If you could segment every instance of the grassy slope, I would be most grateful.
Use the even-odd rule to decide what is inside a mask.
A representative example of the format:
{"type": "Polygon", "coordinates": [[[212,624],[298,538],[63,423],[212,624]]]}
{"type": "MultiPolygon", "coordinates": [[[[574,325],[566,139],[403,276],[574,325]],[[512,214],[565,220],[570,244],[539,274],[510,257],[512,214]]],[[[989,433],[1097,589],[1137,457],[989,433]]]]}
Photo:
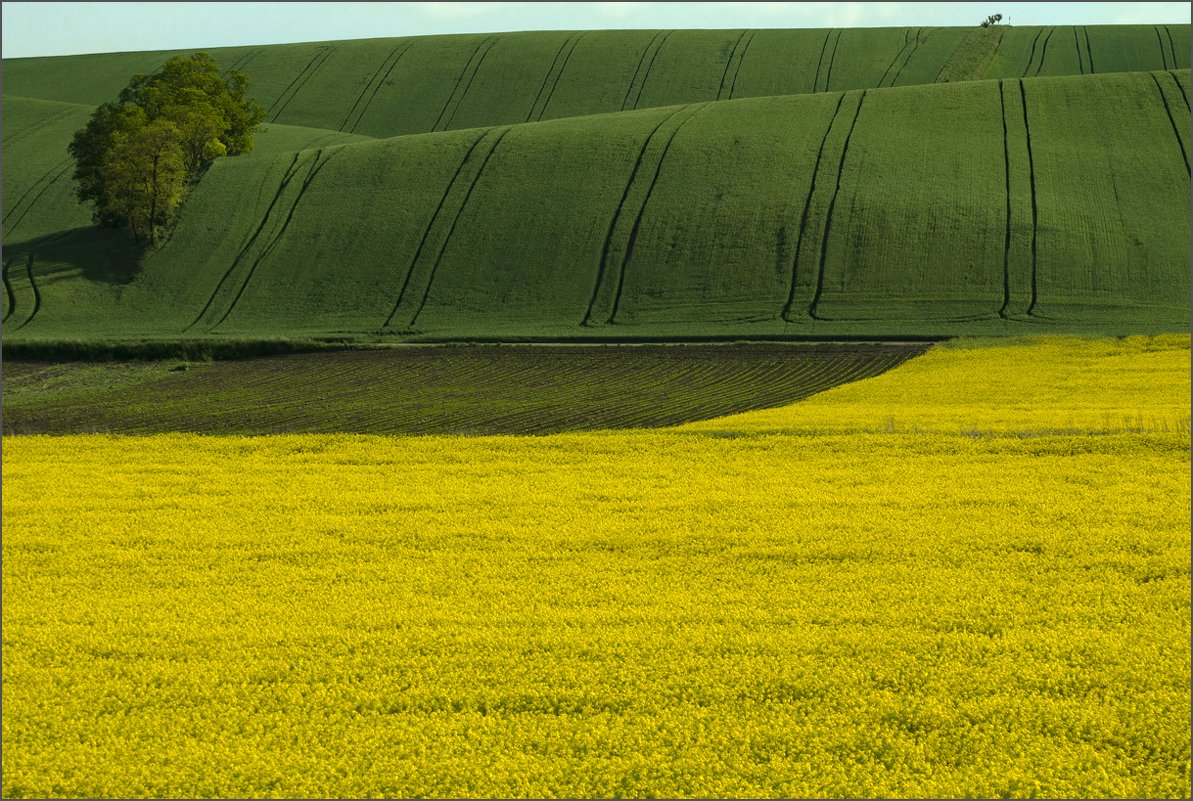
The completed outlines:
{"type": "MultiPolygon", "coordinates": [[[[456,35],[211,49],[213,55],[224,67],[237,67],[252,76],[254,95],[269,109],[269,121],[384,136],[503,124],[728,98],[855,89],[934,82],[972,28],[863,28],[840,30],[557,31],[456,35]]],[[[1005,29],[991,63],[970,78],[1188,68],[1189,26],[1014,27],[1005,29]]],[[[93,105],[115,96],[134,72],[149,72],[180,50],[4,60],[5,93],[93,105]]]]}
{"type": "MultiPolygon", "coordinates": [[[[876,335],[1047,330],[1179,330],[1188,326],[1189,180],[1178,131],[1187,124],[1176,75],[1162,72],[978,82],[729,101],[398,138],[216,163],[188,202],[171,242],[115,281],[86,276],[89,242],[70,237],[39,248],[33,270],[42,306],[31,324],[7,331],[10,337],[355,335],[426,336],[876,335]]],[[[27,320],[29,289],[14,272],[15,320],[27,320]]]]}
{"type": "Polygon", "coordinates": [[[5,338],[188,336],[566,336],[942,334],[1056,324],[1108,331],[1187,325],[1187,171],[1187,71],[1035,83],[1021,93],[1016,76],[1180,66],[1183,49],[1155,43],[1188,40],[1188,27],[1112,26],[1091,28],[913,29],[545,32],[239,48],[216,53],[223,63],[249,70],[273,121],[253,158],[217,163],[188,202],[171,245],[141,261],[111,233],[88,227],[89,214],[75,202],[64,148],[93,103],[110,96],[131,71],[148,70],[168,54],[133,53],[5,61],[5,338]],[[335,145],[380,136],[636,108],[636,114],[560,119],[542,126],[450,131],[340,151],[335,145]],[[810,91],[816,96],[763,98],[727,106],[645,106],[810,91]],[[938,88],[908,85],[986,76],[1011,75],[1008,81],[938,88]],[[898,91],[824,91],[894,85],[898,91]]]}
{"type": "Polygon", "coordinates": [[[9,362],[4,370],[4,433],[27,433],[199,431],[212,434],[248,434],[338,432],[402,434],[445,434],[545,433],[602,428],[654,427],[789,403],[838,384],[873,376],[926,350],[927,346],[748,345],[606,347],[550,346],[410,346],[365,351],[306,354],[178,366],[178,361],[104,364],[9,362]]]}

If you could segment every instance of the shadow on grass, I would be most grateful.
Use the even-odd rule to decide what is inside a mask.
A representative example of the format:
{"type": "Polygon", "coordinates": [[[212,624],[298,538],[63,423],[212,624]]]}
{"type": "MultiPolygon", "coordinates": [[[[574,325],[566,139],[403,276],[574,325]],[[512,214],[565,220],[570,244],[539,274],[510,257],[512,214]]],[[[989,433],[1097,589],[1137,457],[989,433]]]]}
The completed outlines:
{"type": "Polygon", "coordinates": [[[24,265],[31,259],[36,282],[42,285],[77,279],[117,286],[129,284],[140,274],[146,249],[137,245],[124,231],[94,226],[63,231],[4,246],[4,258],[6,262],[12,261],[13,266],[24,265]]]}

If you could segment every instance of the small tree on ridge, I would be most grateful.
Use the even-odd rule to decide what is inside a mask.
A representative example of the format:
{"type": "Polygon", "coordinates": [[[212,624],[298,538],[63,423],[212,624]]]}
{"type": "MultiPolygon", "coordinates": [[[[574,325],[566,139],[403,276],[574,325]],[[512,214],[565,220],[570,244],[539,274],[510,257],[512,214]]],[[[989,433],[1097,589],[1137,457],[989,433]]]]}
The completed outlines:
{"type": "Polygon", "coordinates": [[[257,103],[244,96],[250,79],[234,69],[225,79],[214,60],[204,52],[171,59],[152,75],[135,74],[116,101],[99,105],[86,126],[76,133],[68,149],[76,164],[74,176],[80,201],[94,204],[94,220],[102,225],[126,228],[137,242],[155,245],[190,187],[215,158],[250,152],[266,111],[257,103]]]}

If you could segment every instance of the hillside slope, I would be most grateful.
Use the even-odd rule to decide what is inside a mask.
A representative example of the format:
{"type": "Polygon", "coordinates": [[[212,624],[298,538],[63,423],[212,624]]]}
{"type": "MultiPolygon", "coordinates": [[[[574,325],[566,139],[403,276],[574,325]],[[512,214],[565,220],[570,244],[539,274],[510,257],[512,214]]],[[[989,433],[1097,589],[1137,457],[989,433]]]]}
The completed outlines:
{"type": "MultiPolygon", "coordinates": [[[[863,89],[985,78],[1008,78],[1189,68],[1190,29],[1188,25],[804,29],[551,31],[434,36],[210,49],[221,66],[241,69],[252,77],[251,93],[268,109],[269,122],[336,130],[380,137],[516,123],[722,99],[863,89]]],[[[115,97],[134,72],[151,72],[178,50],[8,60],[3,61],[5,94],[94,105],[115,97]]]]}
{"type": "Polygon", "coordinates": [[[415,338],[487,337],[820,336],[948,335],[966,332],[1087,330],[1117,333],[1187,329],[1189,322],[1188,70],[972,82],[700,103],[534,123],[425,134],[217,162],[187,203],[171,241],[139,263],[117,254],[101,269],[92,228],[5,250],[5,338],[349,336],[415,338]]]}

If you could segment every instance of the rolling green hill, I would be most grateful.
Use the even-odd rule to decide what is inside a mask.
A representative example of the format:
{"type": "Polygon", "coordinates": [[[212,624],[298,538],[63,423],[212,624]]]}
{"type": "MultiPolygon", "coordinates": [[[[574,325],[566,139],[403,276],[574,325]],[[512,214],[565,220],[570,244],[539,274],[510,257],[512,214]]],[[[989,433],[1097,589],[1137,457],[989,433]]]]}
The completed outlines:
{"type": "Polygon", "coordinates": [[[217,161],[185,204],[167,245],[140,258],[113,232],[95,229],[74,199],[64,145],[90,111],[138,70],[149,70],[170,54],[137,53],[4,62],[4,332],[6,341],[189,338],[341,337],[367,339],[744,337],[876,337],[1064,330],[1121,333],[1188,329],[1189,319],[1188,25],[1071,28],[549,32],[246,48],[215,53],[222,63],[248,70],[272,121],[253,156],[217,161]]]}
{"type": "MultiPolygon", "coordinates": [[[[945,81],[1189,68],[1190,26],[1129,25],[968,28],[910,28],[554,31],[434,36],[210,49],[221,66],[243,70],[252,77],[251,93],[269,110],[269,122],[346,131],[378,137],[507,124],[714,100],[913,85],[945,81]]],[[[115,97],[134,72],[151,72],[168,58],[188,51],[159,51],[5,60],[4,94],[93,105],[115,97]]]]}

